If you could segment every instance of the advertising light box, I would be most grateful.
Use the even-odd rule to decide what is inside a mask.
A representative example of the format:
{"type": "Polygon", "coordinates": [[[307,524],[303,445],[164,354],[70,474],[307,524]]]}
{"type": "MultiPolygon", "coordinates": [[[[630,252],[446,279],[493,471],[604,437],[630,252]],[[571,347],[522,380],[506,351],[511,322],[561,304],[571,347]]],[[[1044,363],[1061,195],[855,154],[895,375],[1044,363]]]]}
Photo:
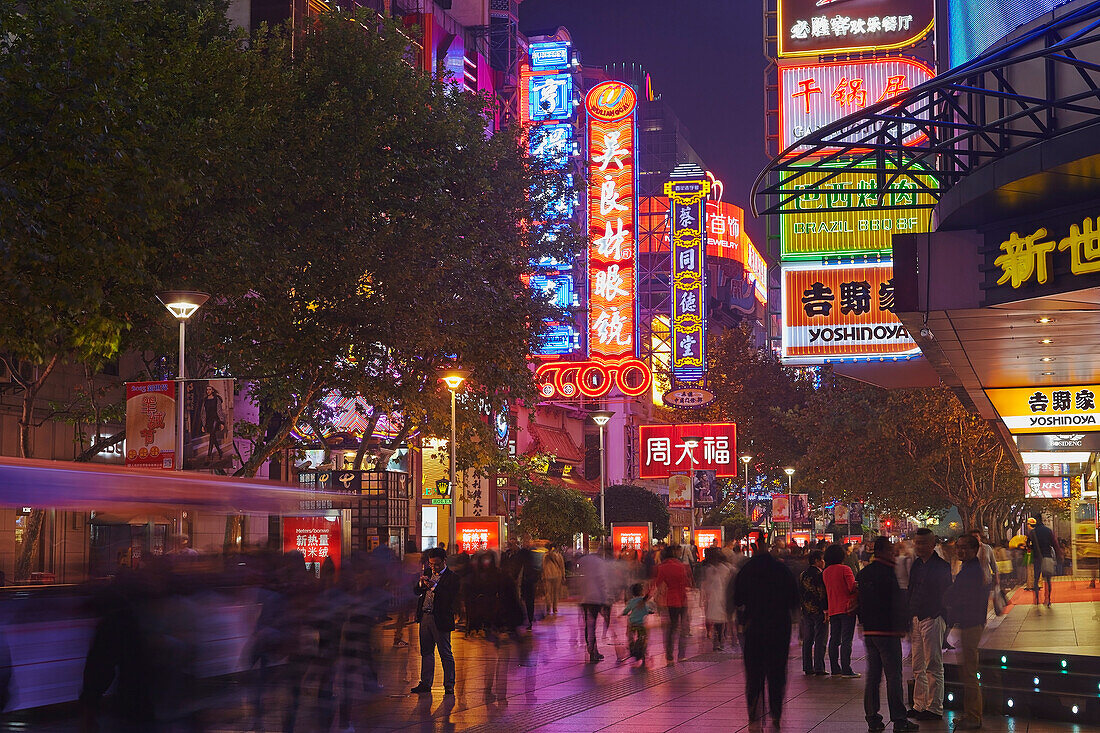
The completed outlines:
{"type": "Polygon", "coordinates": [[[554,70],[565,70],[570,67],[571,59],[571,44],[566,41],[556,41],[552,42],[540,42],[530,44],[528,51],[532,69],[543,71],[554,70]]]}
{"type": "Polygon", "coordinates": [[[316,571],[326,558],[331,557],[336,567],[340,569],[341,553],[341,526],[338,518],[314,517],[284,517],[282,521],[283,525],[283,552],[297,551],[302,554],[308,567],[316,571]]]}
{"type": "MultiPolygon", "coordinates": [[[[784,150],[806,136],[829,124],[877,103],[895,97],[932,78],[935,73],[922,63],[906,58],[886,58],[849,62],[782,65],[779,70],[780,149],[784,150]]],[[[914,127],[913,133],[904,139],[905,145],[916,145],[926,140],[926,136],[914,127]]],[[[856,135],[845,142],[856,142],[860,137],[856,135]]]]}
{"type": "Polygon", "coordinates": [[[611,523],[611,540],[613,550],[617,552],[626,549],[642,551],[649,549],[652,541],[652,522],[637,522],[633,523],[611,523]]]}
{"type": "Polygon", "coordinates": [[[1097,409],[1096,397],[1100,390],[1100,384],[1070,386],[1013,388],[985,390],[987,396],[1010,433],[1080,433],[1100,430],[1100,413],[1097,409]]]}
{"type": "Polygon", "coordinates": [[[1062,499],[1071,497],[1071,479],[1067,477],[1031,477],[1026,479],[1026,489],[1025,494],[1026,498],[1062,499]]]}
{"type": "MultiPolygon", "coordinates": [[[[645,479],[666,479],[675,474],[687,474],[694,467],[695,471],[714,470],[718,477],[737,477],[740,464],[737,458],[736,445],[736,425],[732,423],[715,423],[711,424],[639,425],[639,445],[641,453],[639,464],[639,477],[645,479]],[[701,444],[692,448],[683,442],[683,436],[697,436],[702,438],[701,444]]],[[[690,497],[690,481],[686,491],[690,497]]]]}
{"type": "Polygon", "coordinates": [[[890,184],[891,192],[881,196],[873,193],[877,185],[874,171],[854,169],[838,173],[822,166],[811,172],[801,172],[795,183],[782,190],[784,196],[809,187],[824,189],[802,194],[782,206],[779,219],[781,256],[783,260],[818,259],[828,256],[881,253],[891,252],[891,238],[894,233],[922,233],[928,231],[929,219],[927,211],[922,210],[885,208],[895,206],[932,206],[935,202],[931,194],[919,191],[920,184],[935,185],[930,177],[919,182],[909,175],[901,175],[890,184]]]}
{"type": "Polygon", "coordinates": [[[703,561],[706,549],[711,547],[718,548],[722,548],[723,530],[721,527],[699,527],[694,530],[694,534],[693,541],[697,548],[699,562],[703,561]]]}
{"type": "Polygon", "coordinates": [[[456,519],[456,527],[458,551],[471,554],[482,551],[491,551],[499,553],[502,548],[503,524],[503,517],[496,516],[486,517],[464,517],[456,519]]]}
{"type": "Polygon", "coordinates": [[[902,48],[915,44],[931,31],[934,22],[935,0],[778,0],[778,56],[783,57],[882,51],[902,48]]]}
{"type": "Polygon", "coordinates": [[[816,264],[784,265],[782,275],[782,358],[785,363],[805,365],[844,361],[891,358],[905,358],[919,354],[919,349],[893,311],[894,305],[892,265],[888,263],[825,266],[816,264]]]}

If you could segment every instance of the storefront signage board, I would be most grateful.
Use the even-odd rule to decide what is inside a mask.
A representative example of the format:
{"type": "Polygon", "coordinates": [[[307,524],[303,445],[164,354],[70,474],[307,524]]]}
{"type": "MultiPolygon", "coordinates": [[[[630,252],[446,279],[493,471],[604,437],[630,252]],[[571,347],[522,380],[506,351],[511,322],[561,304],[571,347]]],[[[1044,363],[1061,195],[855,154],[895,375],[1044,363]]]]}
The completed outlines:
{"type": "Polygon", "coordinates": [[[985,390],[986,394],[1010,433],[1079,433],[1100,431],[1100,412],[1097,408],[1097,396],[1100,392],[1100,384],[1050,387],[1029,387],[985,390]]]}

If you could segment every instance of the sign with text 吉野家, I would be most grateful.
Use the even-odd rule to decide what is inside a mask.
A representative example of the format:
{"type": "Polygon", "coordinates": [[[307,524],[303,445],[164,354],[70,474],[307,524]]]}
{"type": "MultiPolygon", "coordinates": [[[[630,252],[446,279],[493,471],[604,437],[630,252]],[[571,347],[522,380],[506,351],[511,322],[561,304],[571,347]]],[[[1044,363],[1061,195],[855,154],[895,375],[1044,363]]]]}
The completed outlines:
{"type": "Polygon", "coordinates": [[[707,423],[709,424],[639,425],[639,477],[645,479],[665,479],[674,474],[686,474],[694,467],[695,471],[714,470],[717,477],[737,477],[740,463],[737,459],[736,444],[736,425],[732,423],[707,423]],[[697,436],[703,438],[698,446],[690,447],[683,441],[684,436],[697,436]]]}
{"type": "Polygon", "coordinates": [[[991,232],[986,235],[987,263],[991,267],[984,287],[988,305],[1045,294],[1095,287],[1100,283],[1100,217],[1072,216],[1054,217],[1043,226],[1029,228],[1030,232],[991,232]]]}
{"type": "Polygon", "coordinates": [[[607,81],[592,87],[585,99],[588,127],[589,188],[588,192],[589,328],[588,339],[590,355],[595,357],[620,358],[635,355],[636,307],[635,259],[636,255],[636,146],[635,113],[638,97],[630,85],[617,81],[607,81]]]}
{"type": "Polygon", "coordinates": [[[148,382],[126,382],[126,435],[125,466],[130,467],[172,470],[176,468],[176,445],[177,415],[176,382],[168,380],[148,382]]]}
{"type": "Polygon", "coordinates": [[[904,326],[894,313],[893,275],[890,263],[825,266],[814,264],[785,265],[782,274],[782,357],[785,362],[795,364],[817,364],[839,361],[893,358],[907,358],[920,352],[904,326]]]}
{"type": "MultiPolygon", "coordinates": [[[[779,113],[780,149],[785,150],[806,136],[842,118],[899,95],[932,78],[935,73],[924,64],[907,58],[893,57],[845,62],[781,65],[779,69],[779,113]]],[[[914,126],[912,133],[903,137],[904,145],[918,145],[928,137],[914,126]]],[[[843,142],[856,142],[866,133],[861,132],[843,142]]],[[[927,111],[922,116],[927,119],[927,111]]]]}
{"type": "Polygon", "coordinates": [[[623,549],[648,550],[651,544],[652,532],[652,523],[647,522],[643,523],[611,523],[611,534],[612,548],[617,551],[623,549]]]}
{"type": "Polygon", "coordinates": [[[890,192],[881,196],[876,191],[876,172],[859,167],[838,172],[827,166],[820,166],[810,172],[800,172],[792,183],[780,186],[784,197],[802,190],[811,189],[782,205],[780,217],[780,247],[782,259],[819,259],[826,256],[891,252],[892,233],[926,233],[929,222],[927,212],[905,209],[891,209],[886,207],[915,206],[931,207],[935,202],[931,194],[919,190],[921,185],[933,186],[932,179],[919,173],[901,174],[889,184],[890,192]]]}
{"type": "Polygon", "coordinates": [[[1100,392],[1100,385],[1090,385],[988,389],[985,393],[1010,433],[1049,433],[1062,431],[1072,433],[1096,431],[1100,429],[1100,412],[1097,408],[1097,396],[1100,392]]]}
{"type": "Polygon", "coordinates": [[[903,48],[917,43],[932,30],[935,17],[935,0],[778,0],[778,56],[785,57],[881,51],[903,48]]]}
{"type": "Polygon", "coordinates": [[[674,384],[701,382],[705,371],[705,261],[704,238],[706,212],[705,203],[711,184],[706,178],[678,178],[680,172],[704,174],[698,166],[690,165],[691,170],[684,170],[689,166],[679,166],[673,172],[673,179],[665,183],[665,193],[670,199],[669,227],[672,241],[671,263],[672,315],[671,321],[672,375],[674,384]]]}
{"type": "Polygon", "coordinates": [[[1071,494],[1071,479],[1067,477],[1030,477],[1025,479],[1025,498],[1032,498],[1057,499],[1069,498],[1071,494]]]}

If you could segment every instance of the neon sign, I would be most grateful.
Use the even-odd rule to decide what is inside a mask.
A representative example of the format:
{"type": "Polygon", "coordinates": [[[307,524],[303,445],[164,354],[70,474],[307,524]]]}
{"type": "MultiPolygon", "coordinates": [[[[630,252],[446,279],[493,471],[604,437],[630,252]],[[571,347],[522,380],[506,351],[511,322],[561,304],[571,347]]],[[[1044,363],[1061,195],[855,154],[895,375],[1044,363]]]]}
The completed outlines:
{"type": "Polygon", "coordinates": [[[591,355],[612,359],[635,355],[636,314],[635,251],[637,223],[635,167],[636,151],[635,116],[637,98],[633,89],[622,81],[608,81],[597,85],[588,92],[585,103],[588,118],[589,200],[588,221],[589,247],[589,350],[591,355]]]}
{"type": "Polygon", "coordinates": [[[639,426],[639,479],[666,479],[676,473],[683,474],[691,471],[715,470],[718,477],[738,477],[739,462],[737,458],[736,439],[736,425],[732,423],[717,423],[713,424],[660,424],[639,426]],[[702,438],[699,444],[690,447],[684,440],[684,436],[698,436],[702,438]]]}
{"type": "Polygon", "coordinates": [[[536,370],[536,378],[540,383],[540,395],[545,399],[561,398],[570,399],[579,397],[596,398],[606,396],[614,386],[627,396],[636,397],[648,392],[652,383],[652,375],[646,363],[634,357],[617,361],[596,360],[582,361],[563,361],[542,363],[536,370]]]}
{"type": "Polygon", "coordinates": [[[677,166],[673,173],[673,179],[665,184],[665,193],[670,197],[670,227],[672,239],[672,322],[672,371],[674,382],[691,383],[702,381],[705,369],[705,262],[704,239],[706,214],[705,201],[712,185],[709,180],[691,177],[678,178],[677,174],[688,176],[695,172],[704,173],[696,166],[677,166]]]}
{"type": "Polygon", "coordinates": [[[555,74],[542,76],[533,76],[529,83],[529,107],[532,120],[559,120],[566,119],[572,116],[573,108],[572,100],[573,82],[571,75],[567,74],[555,74]]]}
{"type": "Polygon", "coordinates": [[[778,0],[778,56],[806,56],[888,50],[912,45],[928,34],[934,23],[934,0],[778,0]]]}
{"type": "Polygon", "coordinates": [[[570,67],[571,59],[571,46],[569,42],[563,41],[543,42],[529,44],[529,50],[530,64],[532,69],[543,71],[558,70],[566,70],[570,67]]]}

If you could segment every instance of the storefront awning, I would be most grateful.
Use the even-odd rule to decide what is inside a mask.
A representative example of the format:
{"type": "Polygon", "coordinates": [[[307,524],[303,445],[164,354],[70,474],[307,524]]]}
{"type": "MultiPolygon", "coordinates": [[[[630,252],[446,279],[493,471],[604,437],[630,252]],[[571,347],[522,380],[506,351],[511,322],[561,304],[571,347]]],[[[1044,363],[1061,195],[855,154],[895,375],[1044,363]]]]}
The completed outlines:
{"type": "Polygon", "coordinates": [[[584,461],[584,451],[577,445],[566,431],[560,429],[530,424],[529,428],[534,439],[529,453],[552,454],[559,461],[574,464],[584,461]]]}
{"type": "Polygon", "coordinates": [[[599,491],[599,484],[598,480],[589,480],[581,478],[577,476],[564,476],[547,479],[552,483],[558,484],[566,488],[576,490],[588,495],[598,495],[599,491]]]}

